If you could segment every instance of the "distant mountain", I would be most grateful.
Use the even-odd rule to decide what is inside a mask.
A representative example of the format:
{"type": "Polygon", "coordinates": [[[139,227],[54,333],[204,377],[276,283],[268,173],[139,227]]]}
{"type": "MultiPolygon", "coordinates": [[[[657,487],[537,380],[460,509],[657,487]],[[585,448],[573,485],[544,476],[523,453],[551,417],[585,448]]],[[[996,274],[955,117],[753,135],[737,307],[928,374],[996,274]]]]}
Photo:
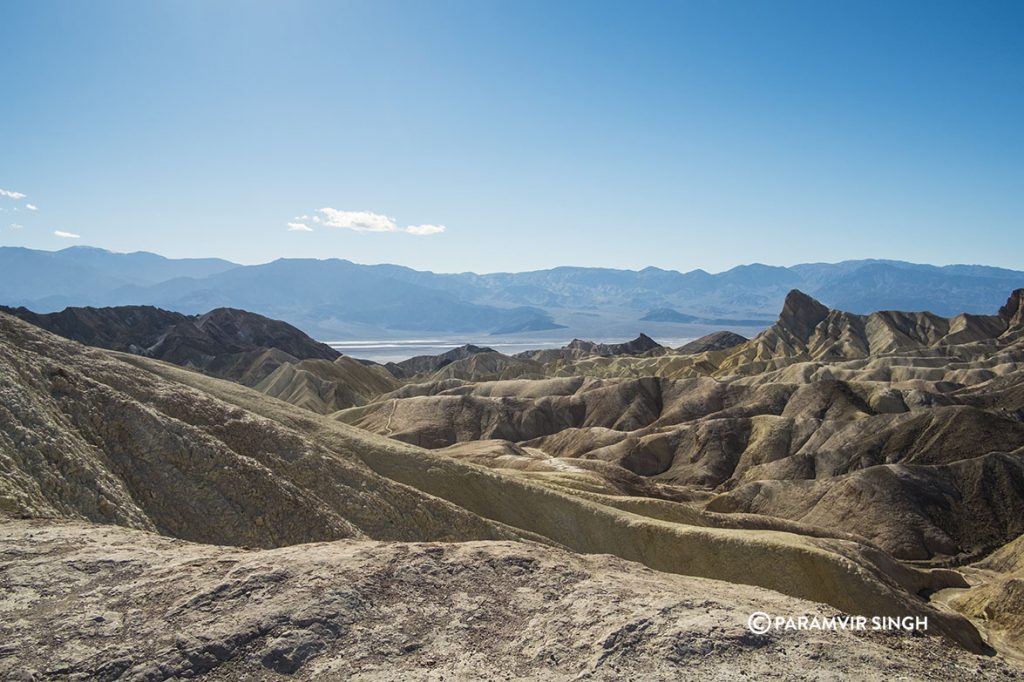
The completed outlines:
{"type": "Polygon", "coordinates": [[[650,311],[640,318],[640,321],[655,322],[666,322],[682,324],[697,324],[731,326],[745,326],[762,327],[771,323],[770,319],[746,319],[724,318],[703,318],[679,312],[671,308],[661,308],[650,311]]]}
{"type": "Polygon", "coordinates": [[[721,328],[751,336],[769,325],[790,290],[800,289],[831,307],[857,313],[892,309],[926,311],[942,316],[991,311],[1005,299],[1005,291],[1024,286],[1024,272],[977,265],[936,266],[878,260],[815,263],[784,267],[750,264],[712,275],[700,269],[684,273],[651,267],[637,271],[573,267],[519,273],[441,274],[392,265],[360,265],[345,260],[283,259],[260,265],[243,266],[216,259],[169,259],[149,253],[119,254],[83,246],[52,253],[0,246],[0,303],[51,313],[68,306],[152,305],[191,315],[220,307],[240,308],[285,321],[322,339],[418,337],[422,333],[450,336],[524,335],[553,337],[628,338],[640,330],[658,337],[698,337],[721,328]]]}
{"type": "Polygon", "coordinates": [[[140,252],[124,254],[89,247],[77,246],[54,252],[34,250],[16,247],[0,247],[0,303],[11,305],[26,305],[35,309],[56,310],[68,305],[103,304],[103,300],[122,288],[132,286],[148,286],[176,278],[206,278],[241,266],[221,259],[169,259],[152,253],[140,252]],[[39,305],[48,300],[50,305],[39,305]]]}
{"type": "Polygon", "coordinates": [[[640,318],[641,321],[671,322],[678,323],[689,323],[696,322],[699,318],[679,312],[671,308],[660,308],[655,310],[650,311],[640,318]]]}
{"type": "Polygon", "coordinates": [[[0,251],[0,303],[47,312],[70,306],[152,305],[190,315],[219,307],[242,308],[283,320],[325,336],[390,332],[509,333],[560,328],[544,311],[524,306],[492,306],[467,302],[447,292],[388,277],[373,266],[360,266],[344,260],[280,260],[257,266],[240,266],[220,260],[172,260],[146,253],[118,254],[82,246],[53,253],[2,247],[0,251]]]}
{"type": "MultiPolygon", "coordinates": [[[[523,319],[515,320],[504,326],[491,331],[491,334],[495,336],[517,334],[528,332],[540,332],[561,329],[565,329],[566,325],[555,323],[546,316],[542,314],[533,315],[531,314],[523,317],[523,319]]],[[[533,309],[525,308],[522,311],[530,311],[533,309]]]]}
{"type": "Polygon", "coordinates": [[[962,312],[977,313],[988,312],[997,308],[1005,301],[1005,289],[1020,287],[1022,273],[974,266],[952,266],[945,268],[878,263],[870,264],[851,272],[829,280],[811,293],[832,307],[856,313],[867,313],[880,310],[926,311],[945,316],[955,315],[962,312]]]}

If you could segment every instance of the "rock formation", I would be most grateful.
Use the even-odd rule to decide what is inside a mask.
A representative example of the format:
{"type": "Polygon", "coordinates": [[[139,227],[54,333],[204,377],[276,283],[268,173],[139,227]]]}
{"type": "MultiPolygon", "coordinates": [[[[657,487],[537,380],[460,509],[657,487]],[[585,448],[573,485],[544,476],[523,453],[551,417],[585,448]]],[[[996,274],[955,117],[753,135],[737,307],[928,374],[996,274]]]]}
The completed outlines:
{"type": "Polygon", "coordinates": [[[0,342],[4,412],[0,457],[4,472],[0,511],[17,516],[77,518],[141,529],[196,542],[272,548],[338,538],[370,538],[388,541],[534,539],[584,552],[612,553],[665,571],[764,587],[857,613],[928,615],[934,631],[976,651],[984,647],[968,621],[930,606],[915,594],[958,584],[954,574],[901,567],[872,545],[819,533],[801,534],[796,526],[717,524],[713,514],[688,524],[684,508],[671,523],[663,509],[648,510],[582,490],[509,475],[371,435],[240,386],[140,356],[87,349],[0,314],[0,342]],[[771,566],[753,573],[747,568],[767,551],[773,556],[771,566]]]}
{"type": "Polygon", "coordinates": [[[736,333],[725,331],[720,331],[709,334],[694,340],[678,348],[678,352],[682,354],[696,354],[711,351],[727,350],[748,341],[748,339],[736,333]]]}
{"type": "Polygon", "coordinates": [[[818,640],[829,653],[814,653],[830,675],[941,675],[953,679],[1014,674],[998,660],[974,658],[923,638],[751,636],[738,616],[760,604],[785,611],[928,616],[929,631],[978,654],[995,648],[1014,657],[1022,644],[1021,535],[1024,530],[1024,344],[1020,291],[995,315],[938,315],[889,311],[860,315],[833,310],[794,290],[775,324],[748,341],[720,333],[673,351],[646,337],[615,346],[576,341],[561,349],[509,356],[476,346],[383,368],[327,353],[295,329],[231,310],[190,318],[154,309],[86,309],[42,317],[18,310],[18,316],[111,351],[87,348],[0,313],[0,514],[6,515],[0,558],[11,589],[0,605],[26,627],[4,632],[23,669],[91,675],[349,675],[375,667],[382,675],[465,674],[476,659],[514,675],[674,677],[699,649],[707,671],[724,676],[779,655],[793,661],[818,640]],[[45,619],[51,594],[73,589],[75,566],[87,566],[95,582],[59,620],[45,619]],[[128,610],[128,595],[146,594],[144,615],[128,610]],[[121,625],[132,619],[134,640],[115,645],[121,625]],[[451,645],[461,618],[473,644],[451,645]],[[867,646],[855,660],[842,647],[867,646]],[[130,564],[104,563],[116,551],[130,564]],[[551,636],[576,643],[551,648],[551,636]]]}

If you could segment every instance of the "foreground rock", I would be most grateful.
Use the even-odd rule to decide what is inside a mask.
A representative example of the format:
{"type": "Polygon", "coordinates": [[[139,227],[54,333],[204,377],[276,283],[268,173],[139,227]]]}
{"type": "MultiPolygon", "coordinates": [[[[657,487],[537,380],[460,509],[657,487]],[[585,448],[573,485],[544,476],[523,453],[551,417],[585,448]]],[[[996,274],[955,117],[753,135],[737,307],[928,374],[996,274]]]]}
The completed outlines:
{"type": "Polygon", "coordinates": [[[944,596],[954,608],[984,623],[991,641],[1005,651],[1015,653],[1018,662],[1024,659],[1024,583],[1024,535],[965,571],[974,586],[967,590],[948,589],[944,596]]]}
{"type": "Polygon", "coordinates": [[[528,542],[390,543],[351,540],[258,551],[187,543],[136,530],[56,520],[0,520],[0,674],[10,679],[113,679],[152,680],[203,676],[213,679],[586,679],[783,679],[810,674],[819,679],[1012,679],[1014,671],[998,658],[972,656],[927,636],[779,631],[757,636],[745,630],[751,611],[798,616],[835,614],[831,608],[757,588],[664,574],[607,555],[583,556],[528,542]]]}

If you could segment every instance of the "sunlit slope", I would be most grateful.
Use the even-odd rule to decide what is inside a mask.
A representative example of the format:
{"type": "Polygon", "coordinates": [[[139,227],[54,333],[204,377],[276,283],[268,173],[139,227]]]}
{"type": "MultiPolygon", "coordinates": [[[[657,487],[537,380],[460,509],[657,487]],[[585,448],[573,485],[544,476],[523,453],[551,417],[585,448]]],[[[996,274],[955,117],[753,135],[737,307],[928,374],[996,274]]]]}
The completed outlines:
{"type": "Polygon", "coordinates": [[[787,594],[826,603],[852,613],[881,614],[927,613],[937,628],[971,647],[980,642],[968,622],[934,609],[916,595],[919,590],[941,587],[957,577],[945,571],[919,571],[901,567],[880,551],[855,542],[775,531],[724,529],[676,523],[634,513],[397,442],[386,439],[258,394],[250,389],[143,358],[122,355],[124,360],[171,381],[183,383],[295,430],[331,450],[360,457],[374,472],[451,502],[478,515],[537,534],[578,551],[608,553],[641,562],[660,570],[765,587],[787,594]]]}
{"type": "MultiPolygon", "coordinates": [[[[70,342],[0,313],[0,511],[15,515],[71,517],[150,530],[194,541],[269,547],[348,537],[406,540],[506,539],[519,534],[458,507],[375,474],[349,446],[336,449],[301,432],[176,381],[170,381],[97,350],[70,342]]],[[[382,438],[375,447],[390,447],[382,438]]]]}

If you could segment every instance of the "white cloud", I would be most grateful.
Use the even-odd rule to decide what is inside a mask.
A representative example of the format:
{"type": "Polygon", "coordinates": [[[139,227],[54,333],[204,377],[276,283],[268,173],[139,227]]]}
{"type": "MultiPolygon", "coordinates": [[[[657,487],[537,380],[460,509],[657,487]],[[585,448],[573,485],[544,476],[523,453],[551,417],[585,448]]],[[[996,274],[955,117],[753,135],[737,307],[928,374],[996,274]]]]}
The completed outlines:
{"type": "Polygon", "coordinates": [[[22,193],[8,190],[0,188],[0,196],[2,196],[17,200],[23,199],[27,196],[22,193]]]}
{"type": "Polygon", "coordinates": [[[303,223],[299,222],[287,222],[287,231],[309,232],[314,231],[309,226],[303,223]]]}
{"type": "Polygon", "coordinates": [[[53,234],[58,237],[62,238],[73,239],[79,239],[80,235],[73,233],[59,230],[55,230],[53,234]]]}
{"type": "Polygon", "coordinates": [[[23,225],[16,223],[11,223],[10,226],[11,229],[22,229],[23,225]]]}
{"type": "Polygon", "coordinates": [[[379,214],[363,211],[345,211],[327,207],[317,210],[321,215],[317,221],[327,226],[361,231],[376,232],[395,232],[400,230],[393,218],[379,214]]]}
{"type": "Polygon", "coordinates": [[[445,231],[447,227],[441,225],[422,224],[424,225],[416,225],[405,228],[405,231],[412,235],[423,236],[438,234],[445,231]]]}
{"type": "MultiPolygon", "coordinates": [[[[405,233],[420,236],[435,235],[443,232],[447,229],[442,225],[426,224],[403,227],[399,226],[393,217],[366,211],[347,211],[327,207],[318,209],[316,216],[298,216],[294,220],[308,221],[320,225],[363,232],[405,233]]],[[[289,223],[289,230],[293,224],[300,224],[308,228],[304,223],[289,223]]]]}
{"type": "Polygon", "coordinates": [[[37,211],[38,209],[39,208],[35,205],[30,203],[26,203],[25,206],[28,210],[33,211],[37,211]]]}

